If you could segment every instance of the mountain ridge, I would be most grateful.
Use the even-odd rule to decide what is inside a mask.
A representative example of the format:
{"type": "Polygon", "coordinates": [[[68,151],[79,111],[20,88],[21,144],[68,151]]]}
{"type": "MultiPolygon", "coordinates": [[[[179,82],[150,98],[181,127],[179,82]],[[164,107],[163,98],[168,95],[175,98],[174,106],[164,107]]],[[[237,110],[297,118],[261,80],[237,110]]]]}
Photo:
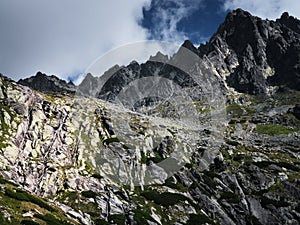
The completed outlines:
{"type": "MultiPolygon", "coordinates": [[[[300,84],[300,54],[299,56],[300,47],[299,43],[300,37],[300,21],[285,12],[280,18],[274,21],[260,19],[241,9],[237,9],[228,14],[223,24],[221,24],[216,32],[206,44],[202,44],[197,48],[187,39],[180,47],[185,48],[199,56],[199,60],[206,61],[211,65],[211,70],[214,70],[216,75],[222,78],[225,86],[232,87],[238,92],[259,95],[271,94],[276,89],[289,88],[299,90],[300,84]]],[[[95,85],[95,78],[87,77],[83,82],[95,85]]],[[[113,67],[109,73],[116,73],[120,68],[113,67]]],[[[18,82],[22,84],[30,86],[30,82],[26,83],[26,79],[18,82]]],[[[170,59],[166,58],[163,59],[165,63],[172,62],[172,56],[170,59]]],[[[66,91],[72,91],[69,86],[66,91]]],[[[93,93],[99,91],[94,90],[93,93]]]]}

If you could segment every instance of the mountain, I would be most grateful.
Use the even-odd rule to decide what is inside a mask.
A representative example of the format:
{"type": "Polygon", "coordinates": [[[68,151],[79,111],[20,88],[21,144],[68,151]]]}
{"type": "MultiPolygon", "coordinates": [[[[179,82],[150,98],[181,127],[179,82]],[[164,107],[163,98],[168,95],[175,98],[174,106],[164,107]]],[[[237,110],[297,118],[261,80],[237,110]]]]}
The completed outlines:
{"type": "Polygon", "coordinates": [[[35,90],[47,93],[75,93],[76,91],[75,85],[74,85],[71,80],[68,84],[65,80],[60,79],[54,75],[48,76],[46,74],[39,72],[34,76],[29,78],[19,80],[18,83],[22,85],[27,86],[35,90]]]}
{"type": "Polygon", "coordinates": [[[259,95],[269,93],[271,86],[288,87],[299,91],[300,84],[300,70],[299,66],[300,58],[300,44],[299,21],[285,12],[281,17],[275,21],[264,20],[253,16],[249,13],[240,9],[237,9],[227,15],[225,22],[219,28],[207,44],[201,45],[197,50],[201,56],[206,56],[210,59],[220,76],[224,76],[228,85],[236,90],[240,92],[259,95]]]}
{"type": "Polygon", "coordinates": [[[234,225],[263,224],[299,224],[300,216],[300,166],[299,159],[300,145],[299,36],[299,20],[285,13],[276,21],[262,20],[238,8],[229,14],[209,42],[196,48],[188,39],[172,57],[158,53],[143,64],[133,61],[127,66],[114,66],[99,78],[89,73],[78,87],[52,76],[48,76],[39,72],[36,76],[15,82],[0,74],[0,224],[7,224],[173,224],[230,224],[234,225]]]}

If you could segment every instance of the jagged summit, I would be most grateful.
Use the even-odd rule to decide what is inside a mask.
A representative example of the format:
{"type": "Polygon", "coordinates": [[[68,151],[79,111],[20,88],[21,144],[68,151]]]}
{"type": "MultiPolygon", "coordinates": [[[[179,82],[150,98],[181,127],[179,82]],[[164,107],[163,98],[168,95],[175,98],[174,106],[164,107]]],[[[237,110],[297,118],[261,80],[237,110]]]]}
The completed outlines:
{"type": "Polygon", "coordinates": [[[34,76],[25,79],[21,79],[17,82],[22,85],[27,86],[35,90],[47,93],[63,93],[61,92],[68,93],[75,93],[76,89],[76,86],[72,83],[74,82],[68,82],[68,83],[64,80],[60,79],[54,75],[49,76],[41,72],[36,72],[38,73],[34,76]]]}
{"type": "Polygon", "coordinates": [[[168,55],[165,55],[163,54],[159,51],[158,51],[155,56],[150,56],[149,61],[156,61],[163,62],[167,62],[169,59],[168,55]]]}
{"type": "Polygon", "coordinates": [[[249,13],[241,9],[238,9],[228,14],[224,22],[212,37],[208,43],[199,46],[198,50],[201,57],[207,56],[216,69],[219,75],[224,77],[228,86],[232,87],[236,90],[240,92],[252,94],[266,94],[273,90],[272,86],[286,87],[298,90],[300,86],[299,71],[300,54],[299,41],[300,40],[299,25],[300,21],[284,13],[281,18],[275,21],[264,20],[249,13]]]}

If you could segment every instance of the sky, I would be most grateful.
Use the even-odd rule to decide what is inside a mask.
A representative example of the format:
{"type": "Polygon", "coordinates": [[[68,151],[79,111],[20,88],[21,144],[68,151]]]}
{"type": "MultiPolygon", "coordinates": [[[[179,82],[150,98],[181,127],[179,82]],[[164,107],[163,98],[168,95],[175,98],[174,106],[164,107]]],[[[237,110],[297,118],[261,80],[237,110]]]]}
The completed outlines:
{"type": "MultiPolygon", "coordinates": [[[[49,74],[53,74],[63,79],[74,80],[83,75],[95,60],[107,55],[118,48],[149,40],[156,41],[165,41],[179,46],[185,39],[190,39],[196,46],[208,40],[224,20],[227,13],[233,9],[240,8],[248,11],[254,15],[270,19],[276,19],[285,11],[300,19],[300,7],[299,0],[170,0],[112,0],[108,1],[100,0],[25,0],[0,0],[0,73],[16,80],[34,75],[39,71],[49,74]]],[[[111,54],[111,61],[107,69],[117,63],[129,63],[124,54],[111,54]]],[[[136,52],[143,52],[143,56],[136,56],[137,59],[146,57],[143,51],[136,52]]],[[[156,47],[151,47],[152,51],[157,51],[156,47]]]]}

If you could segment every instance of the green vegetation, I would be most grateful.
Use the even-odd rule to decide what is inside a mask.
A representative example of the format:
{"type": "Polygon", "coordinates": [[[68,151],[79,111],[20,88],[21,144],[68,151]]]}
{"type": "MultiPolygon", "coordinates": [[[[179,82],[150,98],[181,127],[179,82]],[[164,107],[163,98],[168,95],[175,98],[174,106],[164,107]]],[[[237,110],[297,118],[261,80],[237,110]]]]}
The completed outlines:
{"type": "Polygon", "coordinates": [[[227,113],[233,116],[238,117],[242,116],[243,114],[243,110],[240,105],[236,103],[231,103],[233,104],[228,105],[226,109],[227,113]]]}
{"type": "Polygon", "coordinates": [[[146,220],[154,222],[156,221],[150,216],[150,211],[146,210],[148,209],[142,208],[138,208],[133,211],[134,213],[134,218],[138,225],[139,224],[148,224],[146,220]]]}
{"type": "Polygon", "coordinates": [[[147,165],[149,165],[150,161],[155,162],[153,163],[158,163],[164,160],[164,158],[156,152],[154,152],[155,157],[154,155],[154,157],[147,158],[147,165]]]}
{"type": "MultiPolygon", "coordinates": [[[[93,198],[97,196],[97,193],[94,192],[90,190],[88,191],[84,191],[79,194],[78,192],[74,192],[66,191],[59,193],[59,195],[57,199],[57,201],[65,204],[77,211],[81,211],[90,215],[92,220],[97,220],[99,216],[99,213],[98,204],[94,202],[86,203],[86,198],[93,198]]],[[[100,221],[99,224],[101,224],[100,221]]]]}
{"type": "Polygon", "coordinates": [[[280,167],[284,167],[284,168],[298,172],[300,171],[300,168],[295,165],[291,164],[292,163],[282,162],[266,161],[261,161],[257,162],[254,162],[252,163],[261,168],[269,167],[268,166],[273,164],[278,166],[280,167]]]}
{"type": "Polygon", "coordinates": [[[186,225],[199,225],[208,223],[210,224],[214,224],[214,222],[208,217],[202,213],[198,213],[200,214],[190,214],[189,220],[187,221],[186,225]]]}
{"type": "Polygon", "coordinates": [[[36,214],[35,217],[42,220],[46,222],[47,225],[70,225],[72,224],[67,221],[63,220],[57,219],[54,215],[50,214],[40,215],[42,214],[36,214]]]}
{"type": "Polygon", "coordinates": [[[274,205],[276,207],[287,207],[290,205],[286,202],[285,202],[283,197],[280,197],[280,200],[278,201],[271,199],[268,198],[264,196],[262,196],[261,199],[261,203],[263,207],[266,207],[268,205],[274,205]]]}
{"type": "Polygon", "coordinates": [[[21,223],[21,225],[41,225],[39,223],[32,220],[29,220],[25,219],[27,220],[22,220],[21,223]]]}
{"type": "Polygon", "coordinates": [[[221,192],[220,195],[221,195],[220,199],[225,199],[227,202],[232,203],[241,203],[239,202],[243,199],[242,198],[241,196],[231,192],[221,192]]]}
{"type": "Polygon", "coordinates": [[[164,185],[177,190],[182,191],[186,191],[188,190],[187,187],[183,186],[182,184],[177,181],[176,180],[175,178],[171,177],[169,177],[169,178],[165,180],[165,184],[164,185]]]}
{"type": "Polygon", "coordinates": [[[211,111],[210,107],[209,109],[209,104],[205,103],[209,101],[208,100],[204,101],[206,100],[194,102],[193,103],[196,109],[200,114],[204,114],[212,112],[211,111]]]}
{"type": "Polygon", "coordinates": [[[141,162],[142,164],[146,164],[148,160],[146,155],[145,155],[143,151],[139,152],[141,153],[141,162]]]}
{"type": "Polygon", "coordinates": [[[104,177],[102,176],[98,173],[94,173],[94,175],[93,173],[91,177],[95,178],[100,180],[101,179],[104,177]]]}
{"type": "Polygon", "coordinates": [[[180,194],[174,193],[165,192],[163,193],[158,193],[157,191],[149,190],[151,191],[146,191],[140,194],[143,196],[147,199],[150,200],[155,201],[153,202],[159,205],[166,206],[174,205],[182,201],[190,200],[185,196],[180,194]]]}
{"type": "Polygon", "coordinates": [[[109,225],[111,224],[106,221],[101,219],[97,219],[93,222],[95,222],[95,225],[109,225]]]}
{"type": "Polygon", "coordinates": [[[23,191],[19,189],[14,189],[6,188],[5,191],[5,195],[9,197],[13,198],[17,200],[31,202],[51,212],[53,212],[57,211],[57,210],[44,201],[39,198],[32,195],[27,192],[23,191]]]}
{"type": "Polygon", "coordinates": [[[98,196],[98,194],[90,190],[88,191],[82,191],[81,193],[83,197],[88,198],[94,198],[98,196]]]}
{"type": "Polygon", "coordinates": [[[20,224],[24,225],[51,224],[62,225],[77,224],[65,216],[65,213],[61,210],[51,205],[41,198],[37,196],[31,194],[16,187],[15,184],[7,180],[0,176],[0,182],[2,187],[0,191],[0,205],[3,206],[6,213],[0,212],[0,225],[20,224]],[[21,215],[29,211],[33,212],[32,209],[36,209],[35,213],[34,218],[25,218],[21,215]],[[51,219],[53,216],[55,219],[55,223],[50,222],[49,218],[51,219]]]}
{"type": "Polygon", "coordinates": [[[269,124],[261,125],[263,124],[258,124],[256,127],[256,132],[260,134],[276,135],[283,134],[288,134],[296,131],[298,130],[294,129],[287,128],[281,125],[277,124],[269,124]]]}
{"type": "Polygon", "coordinates": [[[231,140],[226,139],[225,142],[229,145],[234,146],[238,146],[239,144],[239,142],[231,140]]]}
{"type": "Polygon", "coordinates": [[[117,137],[110,137],[112,138],[108,138],[104,140],[103,139],[103,144],[107,144],[107,145],[111,143],[117,142],[121,142],[120,141],[117,137]]]}
{"type": "Polygon", "coordinates": [[[125,225],[126,223],[126,219],[125,215],[121,214],[113,214],[115,215],[111,215],[110,214],[109,219],[110,224],[125,225]]]}

